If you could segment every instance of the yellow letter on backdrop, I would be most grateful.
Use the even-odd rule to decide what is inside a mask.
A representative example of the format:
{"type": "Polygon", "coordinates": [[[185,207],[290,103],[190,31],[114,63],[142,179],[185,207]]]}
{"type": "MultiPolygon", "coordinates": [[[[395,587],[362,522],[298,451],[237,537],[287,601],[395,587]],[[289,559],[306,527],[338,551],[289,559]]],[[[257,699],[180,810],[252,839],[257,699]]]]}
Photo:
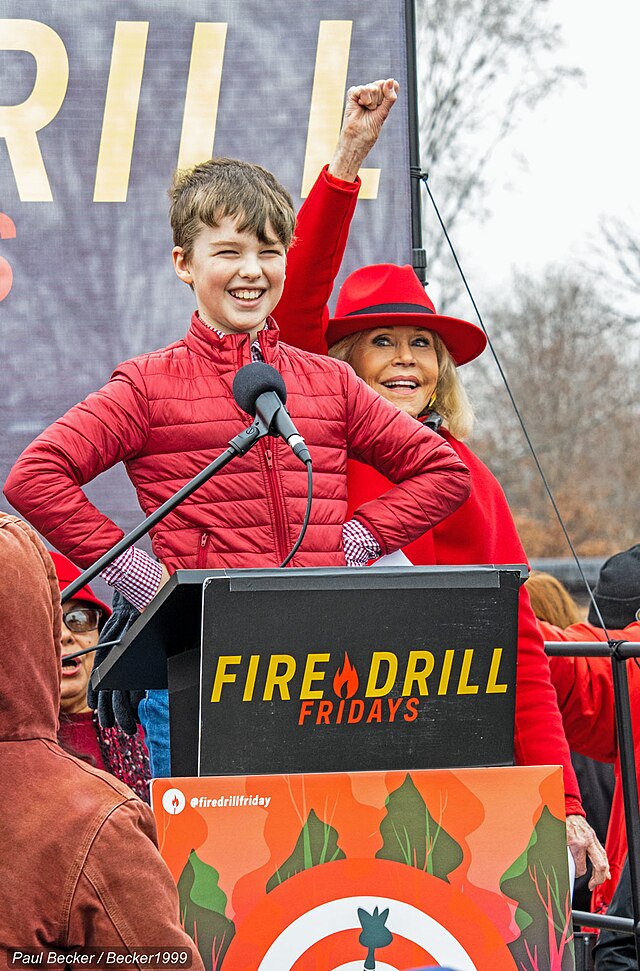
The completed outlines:
{"type": "Polygon", "coordinates": [[[0,136],[5,139],[20,199],[27,202],[52,201],[52,194],[36,133],[50,123],[56,116],[64,100],[68,83],[69,67],[66,49],[59,35],[51,27],[36,21],[12,19],[0,20],[0,48],[5,50],[28,51],[36,60],[36,76],[33,88],[28,98],[19,105],[0,106],[0,136]]]}
{"type": "Polygon", "coordinates": [[[124,202],[127,198],[130,171],[148,33],[148,22],[118,21],[115,27],[112,55],[94,189],[94,202],[124,202]]]}
{"type": "MultiPolygon", "coordinates": [[[[321,169],[333,156],[341,128],[351,37],[352,21],[320,21],[317,49],[301,194],[301,198],[306,198],[321,169]]],[[[375,168],[362,168],[359,174],[362,182],[359,198],[377,199],[380,170],[375,168]]]]}
{"type": "Polygon", "coordinates": [[[227,23],[199,23],[194,24],[194,31],[178,161],[178,168],[189,167],[210,158],[213,152],[227,29],[227,23]]]}

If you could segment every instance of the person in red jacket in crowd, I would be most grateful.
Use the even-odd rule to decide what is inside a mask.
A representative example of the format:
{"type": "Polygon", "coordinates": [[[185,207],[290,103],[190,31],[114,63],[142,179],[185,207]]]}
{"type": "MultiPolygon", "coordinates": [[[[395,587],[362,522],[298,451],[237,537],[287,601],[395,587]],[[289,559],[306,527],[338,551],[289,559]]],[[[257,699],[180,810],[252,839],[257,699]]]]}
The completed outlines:
{"type": "MultiPolygon", "coordinates": [[[[314,500],[305,541],[291,562],[293,566],[356,565],[403,546],[458,507],[469,496],[468,471],[448,443],[380,398],[344,363],[312,355],[280,343],[277,325],[271,314],[282,295],[287,255],[296,219],[290,194],[262,166],[230,159],[213,159],[177,174],[171,192],[174,266],[179,279],[193,289],[197,307],[184,340],[120,365],[108,383],[44,431],[19,457],[5,485],[6,498],[55,546],[81,566],[89,566],[121,539],[123,531],[90,503],[81,486],[122,460],[146,515],[166,501],[248,424],[249,418],[234,401],[230,385],[240,367],[258,358],[278,368],[286,382],[290,414],[314,459],[314,500]],[[347,520],[346,464],[348,455],[374,466],[396,483],[387,494],[363,505],[347,520]]],[[[231,568],[278,566],[294,545],[306,511],[307,472],[285,442],[269,437],[237,459],[185,501],[151,532],[157,561],[138,549],[129,549],[101,574],[135,607],[143,610],[159,589],[165,574],[180,568],[231,568]]],[[[371,103],[372,113],[383,109],[386,96],[371,103]]],[[[148,748],[152,748],[152,734],[145,725],[148,748]]],[[[168,730],[166,710],[158,717],[168,730]]]]}
{"type": "MultiPolygon", "coordinates": [[[[344,250],[355,205],[354,194],[346,180],[341,191],[318,180],[297,216],[296,241],[289,258],[287,288],[278,309],[282,336],[291,344],[321,354],[331,353],[350,362],[356,372],[379,394],[422,425],[433,426],[463,460],[472,474],[472,496],[457,512],[402,548],[408,560],[416,564],[523,563],[528,562],[502,489],[493,475],[461,440],[470,432],[473,414],[456,368],[480,355],[487,341],[481,329],[468,322],[439,315],[411,267],[386,264],[362,268],[346,278],[339,295],[334,318],[330,320],[327,305],[344,250]],[[310,285],[307,266],[317,262],[325,271],[313,280],[313,296],[304,296],[310,285]],[[294,306],[301,306],[304,312],[295,314],[294,306]]],[[[575,859],[578,876],[585,872],[587,853],[593,864],[591,889],[609,875],[606,855],[585,817],[541,638],[524,586],[520,594],[516,712],[516,758],[519,764],[562,764],[564,770],[568,842],[575,859]]],[[[351,457],[348,467],[349,511],[386,494],[390,481],[351,457]]]]}
{"type": "MultiPolygon", "coordinates": [[[[145,801],[149,802],[149,760],[142,730],[139,726],[135,736],[128,735],[119,726],[107,727],[100,726],[97,715],[87,704],[87,686],[93,667],[95,653],[88,653],[76,658],[68,657],[76,652],[97,647],[99,632],[111,614],[111,608],[97,597],[89,585],[84,585],[74,597],[65,603],[62,616],[62,653],[59,743],[75,755],[87,757],[94,765],[111,773],[129,786],[145,801]]],[[[79,570],[63,555],[54,551],[50,554],[53,561],[59,586],[62,591],[79,577],[79,570]]]]}
{"type": "MultiPolygon", "coordinates": [[[[611,661],[604,657],[551,657],[550,662],[552,682],[556,690],[567,739],[572,749],[597,760],[614,763],[615,785],[610,818],[605,845],[610,865],[610,877],[593,892],[592,907],[595,912],[607,911],[617,886],[627,853],[623,798],[615,719],[611,661]]],[[[591,603],[587,623],[575,623],[565,629],[540,621],[540,625],[545,641],[598,641],[615,640],[640,641],[640,545],[636,545],[611,557],[603,564],[593,594],[601,616],[591,603]]],[[[633,735],[636,760],[640,766],[640,669],[635,661],[629,661],[627,667],[633,722],[633,735]]]]}
{"type": "MultiPolygon", "coordinates": [[[[572,764],[576,772],[586,816],[601,842],[605,843],[610,817],[615,785],[614,769],[612,764],[593,759],[574,750],[570,743],[572,764]]],[[[527,579],[526,586],[532,608],[537,620],[564,630],[582,622],[584,613],[563,584],[554,575],[533,569],[527,579]]],[[[591,904],[591,893],[588,887],[590,867],[586,874],[575,881],[573,895],[573,906],[575,910],[589,911],[591,904]]],[[[553,668],[551,676],[553,684],[553,668]]]]}

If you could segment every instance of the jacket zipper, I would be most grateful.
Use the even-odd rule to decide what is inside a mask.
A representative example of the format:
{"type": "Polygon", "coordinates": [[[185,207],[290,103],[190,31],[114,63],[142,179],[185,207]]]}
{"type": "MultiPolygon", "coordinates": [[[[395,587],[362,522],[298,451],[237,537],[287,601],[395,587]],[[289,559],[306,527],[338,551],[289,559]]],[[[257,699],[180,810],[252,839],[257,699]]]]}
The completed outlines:
{"type": "Polygon", "coordinates": [[[208,544],[210,536],[207,532],[203,532],[201,535],[199,546],[197,561],[197,569],[204,569],[206,565],[206,548],[208,544]]]}
{"type": "Polygon", "coordinates": [[[242,339],[238,342],[238,363],[237,365],[239,370],[243,365],[243,359],[244,355],[243,352],[245,347],[249,347],[249,362],[251,361],[250,342],[250,338],[247,336],[246,340],[242,339]]]}
{"type": "MultiPolygon", "coordinates": [[[[276,553],[281,563],[289,552],[289,541],[287,532],[284,499],[280,479],[274,465],[274,455],[263,439],[260,443],[267,466],[267,479],[270,503],[273,514],[275,525],[276,553]]],[[[243,351],[246,346],[249,351],[249,360],[251,360],[251,342],[249,337],[245,340],[240,341],[238,347],[238,368],[243,366],[243,351]]],[[[257,337],[264,357],[264,349],[261,339],[262,333],[257,337]]],[[[207,546],[204,533],[201,543],[201,547],[207,546]]]]}
{"type": "Polygon", "coordinates": [[[281,563],[289,552],[284,505],[284,499],[279,475],[274,467],[274,456],[270,447],[262,442],[267,468],[267,479],[270,496],[270,502],[274,517],[276,538],[276,552],[281,563]]]}

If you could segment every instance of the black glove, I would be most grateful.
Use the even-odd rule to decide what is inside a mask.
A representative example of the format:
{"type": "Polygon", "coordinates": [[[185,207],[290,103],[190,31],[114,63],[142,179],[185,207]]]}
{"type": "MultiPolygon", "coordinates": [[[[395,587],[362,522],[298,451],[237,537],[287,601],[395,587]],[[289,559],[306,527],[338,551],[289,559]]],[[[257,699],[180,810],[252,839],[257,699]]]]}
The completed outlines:
{"type": "MultiPolygon", "coordinates": [[[[127,735],[136,735],[139,721],[137,713],[138,705],[145,693],[142,691],[100,690],[96,692],[89,683],[87,690],[87,702],[90,708],[97,709],[99,721],[102,728],[111,728],[117,723],[127,735]]],[[[98,643],[120,640],[126,631],[140,615],[139,611],[118,592],[114,591],[112,613],[101,631],[98,643]]],[[[110,647],[100,648],[99,645],[95,655],[94,665],[97,666],[105,660],[111,649],[110,647]]]]}
{"type": "Polygon", "coordinates": [[[138,709],[139,702],[145,697],[145,692],[138,690],[123,691],[102,689],[98,693],[97,706],[99,722],[102,728],[112,727],[117,723],[121,730],[132,737],[136,735],[139,722],[138,709]]]}

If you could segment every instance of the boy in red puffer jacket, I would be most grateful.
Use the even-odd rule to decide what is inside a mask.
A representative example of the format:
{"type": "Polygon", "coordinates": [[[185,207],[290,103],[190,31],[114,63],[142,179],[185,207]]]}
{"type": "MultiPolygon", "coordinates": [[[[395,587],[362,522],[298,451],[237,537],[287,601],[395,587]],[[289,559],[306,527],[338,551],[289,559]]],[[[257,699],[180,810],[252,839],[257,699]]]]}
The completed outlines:
{"type": "MultiPolygon", "coordinates": [[[[345,363],[280,344],[272,312],[282,294],[287,253],[296,220],[291,197],[269,172],[257,165],[228,159],[213,159],[176,175],[171,191],[171,219],[174,235],[173,259],[177,276],[193,289],[197,307],[184,340],[121,364],[105,386],[45,430],[20,456],[5,485],[6,497],[50,542],[83,568],[90,565],[122,538],[122,531],[88,501],[81,486],[120,461],[124,462],[144,513],[148,516],[213,459],[250,421],[233,400],[231,385],[238,368],[253,360],[264,360],[281,371],[288,389],[288,408],[314,459],[314,501],[306,540],[292,561],[293,566],[356,565],[404,546],[457,508],[469,496],[468,471],[444,439],[393,407],[364,384],[345,363]],[[396,484],[387,494],[360,507],[347,524],[346,457],[373,465],[396,484]]],[[[132,547],[103,572],[103,577],[141,611],[150,602],[167,574],[179,568],[277,567],[292,547],[303,520],[306,501],[306,471],[284,442],[268,437],[203,486],[152,531],[155,560],[132,547]]],[[[154,766],[154,774],[168,774],[166,764],[154,766]]],[[[145,725],[150,751],[155,734],[145,725]]]]}

